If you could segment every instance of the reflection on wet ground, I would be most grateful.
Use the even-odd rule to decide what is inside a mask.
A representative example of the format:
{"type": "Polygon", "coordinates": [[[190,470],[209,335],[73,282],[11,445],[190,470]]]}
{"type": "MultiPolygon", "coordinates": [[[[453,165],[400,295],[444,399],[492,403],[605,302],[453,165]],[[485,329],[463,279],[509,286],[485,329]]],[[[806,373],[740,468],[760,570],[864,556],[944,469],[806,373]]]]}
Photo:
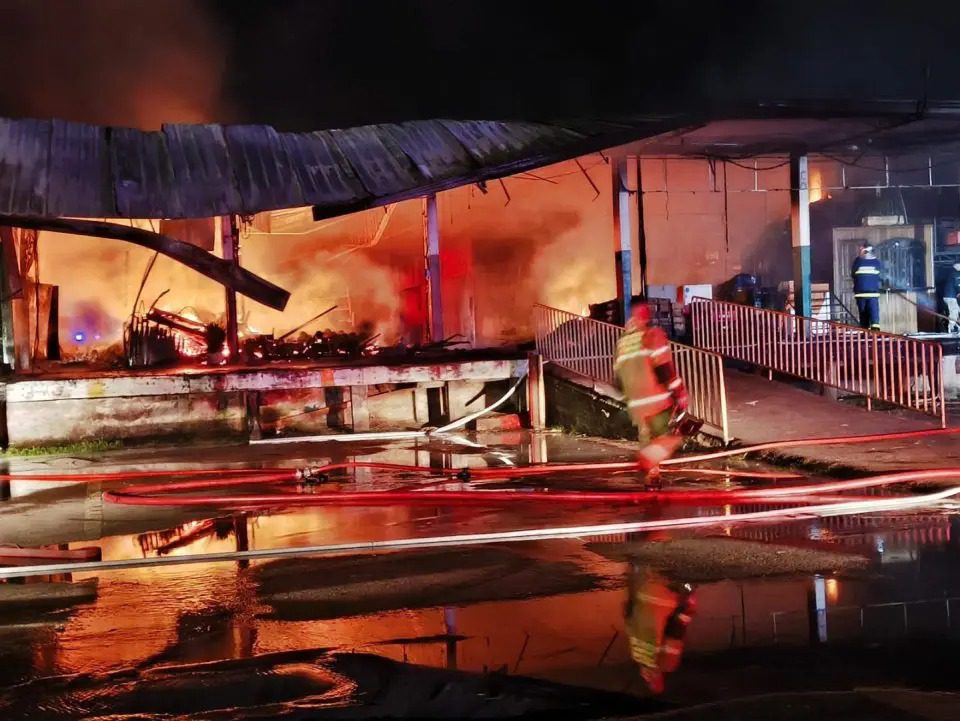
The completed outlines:
{"type": "MultiPolygon", "coordinates": [[[[724,558],[721,565],[663,564],[649,544],[679,537],[639,535],[360,556],[149,567],[0,582],[0,718],[81,718],[111,714],[140,714],[143,719],[234,709],[221,718],[242,718],[255,712],[277,718],[379,715],[512,715],[559,708],[579,709],[585,715],[630,713],[783,689],[845,689],[864,684],[907,684],[952,690],[957,683],[942,668],[957,649],[955,618],[960,611],[960,527],[955,516],[940,512],[796,521],[770,526],[729,527],[684,537],[681,558],[724,558]],[[670,593],[688,584],[696,597],[691,623],[679,633],[670,606],[643,619],[628,602],[639,574],[660,573],[670,593]],[[647,700],[635,641],[646,633],[657,639],[680,637],[683,662],[667,678],[663,700],[647,700]],[[721,555],[719,538],[744,542],[730,558],[721,555]],[[757,573],[792,571],[758,579],[757,573]]],[[[314,508],[259,514],[109,506],[98,499],[105,485],[12,488],[12,498],[0,504],[0,544],[101,546],[104,558],[135,558],[399,537],[638,519],[652,513],[643,507],[448,507],[314,508]]],[[[529,462],[533,452],[554,461],[628,459],[630,452],[560,435],[533,451],[528,435],[477,439],[485,448],[396,446],[362,449],[365,459],[450,466],[529,462]]],[[[178,467],[225,464],[299,467],[327,460],[285,449],[254,458],[248,449],[210,450],[205,458],[176,457],[178,467]]],[[[571,487],[629,487],[630,476],[599,478],[582,475],[563,479],[571,487]]],[[[360,472],[346,482],[369,488],[411,481],[360,472]]],[[[169,459],[129,456],[108,461],[131,468],[169,459]]],[[[656,509],[659,514],[699,512],[687,507],[656,509]]],[[[699,511],[725,514],[745,508],[737,506],[699,511]]]]}

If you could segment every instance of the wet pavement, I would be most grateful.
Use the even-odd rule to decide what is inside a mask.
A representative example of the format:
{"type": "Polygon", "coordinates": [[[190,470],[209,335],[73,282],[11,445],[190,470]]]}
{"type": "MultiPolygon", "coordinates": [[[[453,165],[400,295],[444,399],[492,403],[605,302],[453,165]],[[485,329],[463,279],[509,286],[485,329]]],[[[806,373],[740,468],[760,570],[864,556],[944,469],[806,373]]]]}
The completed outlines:
{"type": "MultiPolygon", "coordinates": [[[[958,684],[948,662],[960,648],[960,525],[951,507],[913,513],[792,521],[775,525],[722,526],[697,533],[641,534],[331,558],[290,558],[87,572],[0,582],[0,718],[96,718],[125,714],[141,721],[174,718],[307,718],[519,716],[568,709],[585,718],[688,708],[687,718],[723,718],[730,701],[776,692],[808,693],[795,705],[829,717],[810,692],[844,693],[867,686],[952,691],[958,684]],[[664,695],[651,699],[630,646],[645,624],[642,605],[625,614],[637,585],[675,599],[691,592],[695,605],[678,669],[666,675],[664,695]]],[[[748,507],[561,506],[304,508],[263,513],[104,504],[102,491],[120,484],[16,484],[0,507],[0,544],[102,548],[103,559],[144,558],[377,539],[619,521],[695,513],[735,513],[748,507]]],[[[519,433],[466,436],[467,442],[421,444],[247,447],[125,451],[90,459],[30,459],[10,471],[107,471],[142,468],[297,467],[354,458],[455,468],[513,464],[628,460],[630,450],[561,435],[531,436],[519,433]]],[[[637,483],[630,475],[578,473],[552,482],[560,488],[628,488],[637,483]]],[[[382,488],[418,482],[406,476],[358,471],[337,481],[345,488],[382,488]]],[[[892,701],[858,698],[880,718],[905,718],[892,701]]],[[[678,483],[714,487],[722,480],[691,476],[678,483]]],[[[830,703],[853,703],[839,694],[830,703]]]]}
{"type": "MultiPolygon", "coordinates": [[[[789,383],[767,380],[766,376],[727,369],[725,376],[730,424],[733,435],[744,444],[754,444],[780,440],[897,433],[939,429],[939,419],[921,413],[900,408],[869,412],[851,400],[841,401],[796,387],[789,383]]],[[[926,467],[960,466],[960,434],[909,438],[895,440],[883,439],[851,445],[823,445],[785,449],[782,455],[808,463],[878,473],[926,467]]],[[[948,427],[960,427],[960,417],[954,412],[947,417],[948,427]]]]}

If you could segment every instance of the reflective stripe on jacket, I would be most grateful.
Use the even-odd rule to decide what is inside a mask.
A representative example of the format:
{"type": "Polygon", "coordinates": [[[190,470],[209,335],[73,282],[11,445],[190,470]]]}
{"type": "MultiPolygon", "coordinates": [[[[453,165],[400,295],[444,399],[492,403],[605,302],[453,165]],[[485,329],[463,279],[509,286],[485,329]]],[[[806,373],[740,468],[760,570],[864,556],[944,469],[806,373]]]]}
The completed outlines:
{"type": "Polygon", "coordinates": [[[876,258],[857,257],[853,263],[852,270],[855,297],[861,298],[872,297],[879,297],[881,286],[881,262],[876,258]]]}

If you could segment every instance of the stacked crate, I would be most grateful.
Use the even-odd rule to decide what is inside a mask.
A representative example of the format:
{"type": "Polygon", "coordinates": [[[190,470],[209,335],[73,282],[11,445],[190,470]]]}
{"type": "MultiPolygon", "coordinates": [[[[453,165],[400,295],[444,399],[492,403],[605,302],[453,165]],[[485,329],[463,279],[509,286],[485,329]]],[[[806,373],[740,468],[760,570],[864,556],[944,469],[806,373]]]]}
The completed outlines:
{"type": "Polygon", "coordinates": [[[659,298],[653,298],[647,301],[650,311],[651,325],[659,327],[671,338],[675,337],[674,308],[674,303],[667,299],[659,298]]]}

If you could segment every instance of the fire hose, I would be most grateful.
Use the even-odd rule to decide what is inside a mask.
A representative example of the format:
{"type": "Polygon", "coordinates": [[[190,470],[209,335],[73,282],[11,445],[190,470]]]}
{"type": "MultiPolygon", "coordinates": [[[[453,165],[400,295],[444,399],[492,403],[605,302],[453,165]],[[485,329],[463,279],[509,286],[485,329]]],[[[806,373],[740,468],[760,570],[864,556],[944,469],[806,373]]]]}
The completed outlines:
{"type": "MultiPolygon", "coordinates": [[[[162,557],[121,559],[63,564],[50,564],[0,569],[0,579],[71,572],[115,570],[138,567],[307,556],[324,556],[357,553],[437,548],[538,540],[579,539],[615,533],[628,533],[697,528],[780,519],[785,520],[850,515],[927,507],[944,501],[960,494],[960,486],[929,494],[890,499],[859,500],[735,514],[652,520],[623,523],[527,529],[509,531],[317,545],[162,557]]],[[[952,471],[954,477],[960,477],[960,468],[940,470],[952,471]]]]}
{"type": "MultiPolygon", "coordinates": [[[[501,491],[440,491],[424,497],[424,491],[407,490],[260,495],[250,502],[259,505],[287,505],[366,501],[372,502],[383,496],[394,504],[408,496],[420,500],[479,496],[488,500],[514,500],[525,498],[607,502],[622,498],[635,502],[643,500],[672,500],[683,494],[699,494],[699,500],[708,500],[713,493],[717,500],[742,498],[778,497],[839,492],[907,482],[960,478],[960,468],[942,468],[872,476],[867,478],[772,488],[699,492],[677,490],[657,493],[650,491],[541,491],[535,492],[501,491]]],[[[136,493],[106,491],[103,497],[110,502],[147,505],[163,505],[157,500],[166,500],[169,505],[182,505],[225,504],[233,506],[247,502],[248,497],[238,496],[155,498],[151,494],[253,484],[262,485],[289,482],[314,483],[327,480],[327,474],[335,471],[364,469],[437,475],[438,469],[425,466],[359,461],[352,461],[302,469],[217,469],[129,471],[89,474],[0,474],[0,480],[24,482],[49,481],[78,483],[131,481],[162,477],[218,477],[212,479],[138,486],[136,493]]],[[[684,469],[680,466],[766,450],[822,445],[842,445],[960,433],[960,427],[869,435],[799,439],[766,443],[671,459],[663,462],[664,470],[702,474],[775,479],[799,478],[798,474],[718,469],[684,469]]],[[[439,474],[449,481],[513,479],[585,471],[635,471],[639,466],[634,462],[551,464],[517,467],[446,469],[439,474]]]]}
{"type": "MultiPolygon", "coordinates": [[[[729,524],[883,512],[935,505],[960,494],[960,486],[922,495],[856,498],[834,494],[920,481],[960,480],[960,467],[914,470],[839,481],[732,490],[604,491],[575,491],[498,489],[490,490],[424,491],[421,486],[381,491],[310,491],[329,479],[329,473],[341,470],[369,469],[437,475],[437,468],[372,462],[346,462],[305,469],[205,469],[198,471],[147,471],[70,475],[2,475],[0,479],[22,481],[119,482],[164,477],[188,477],[185,481],[136,485],[136,490],[105,491],[103,497],[106,502],[142,506],[215,506],[237,509],[343,505],[420,504],[444,505],[516,503],[695,503],[703,505],[763,504],[792,506],[752,512],[582,526],[527,529],[486,533],[245,551],[226,554],[204,554],[158,559],[133,559],[0,569],[0,578],[51,573],[56,568],[73,570],[122,568],[147,563],[181,563],[435,547],[556,538],[579,538],[613,533],[708,527],[729,524]],[[252,485],[292,484],[294,489],[271,493],[184,495],[178,493],[252,485]]],[[[820,445],[843,445],[960,433],[960,427],[857,436],[800,439],[772,442],[673,459],[662,464],[678,473],[691,464],[759,451],[820,445]]],[[[428,485],[456,480],[481,482],[544,476],[567,472],[636,470],[634,462],[549,464],[540,466],[446,470],[428,485]]],[[[796,474],[769,473],[712,469],[687,469],[691,472],[774,478],[797,478],[796,474]]]]}

